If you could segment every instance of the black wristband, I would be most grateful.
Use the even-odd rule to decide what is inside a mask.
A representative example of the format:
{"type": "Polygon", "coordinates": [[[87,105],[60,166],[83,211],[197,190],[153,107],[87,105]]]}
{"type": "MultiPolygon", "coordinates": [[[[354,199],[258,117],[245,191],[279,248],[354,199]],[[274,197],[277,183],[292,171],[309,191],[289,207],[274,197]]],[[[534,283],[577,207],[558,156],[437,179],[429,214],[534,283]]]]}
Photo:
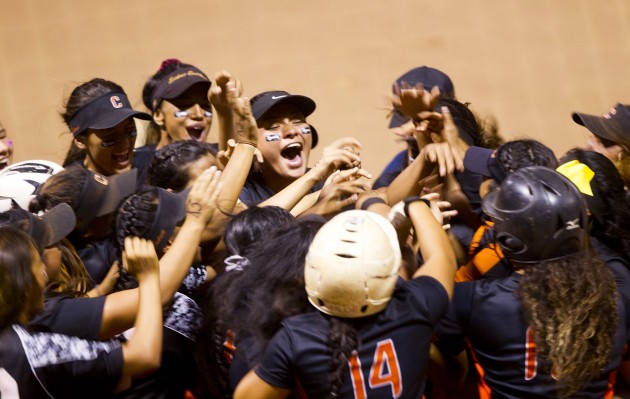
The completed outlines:
{"type": "Polygon", "coordinates": [[[361,205],[360,209],[362,210],[366,210],[372,205],[376,203],[379,203],[386,204],[386,202],[383,198],[377,197],[371,197],[364,201],[361,205]]]}
{"type": "Polygon", "coordinates": [[[404,199],[404,211],[406,216],[409,217],[409,213],[408,208],[410,204],[418,201],[422,201],[423,202],[430,208],[430,201],[419,196],[411,196],[404,199]]]}

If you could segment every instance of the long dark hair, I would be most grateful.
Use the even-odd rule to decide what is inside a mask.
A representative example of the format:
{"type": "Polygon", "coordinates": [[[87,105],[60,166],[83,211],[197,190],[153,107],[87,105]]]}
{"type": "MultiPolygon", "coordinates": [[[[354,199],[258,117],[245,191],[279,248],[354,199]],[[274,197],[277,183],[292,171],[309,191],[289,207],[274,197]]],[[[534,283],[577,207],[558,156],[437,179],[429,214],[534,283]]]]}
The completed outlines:
{"type": "Polygon", "coordinates": [[[555,375],[558,375],[559,391],[561,396],[568,397],[576,393],[587,383],[598,376],[610,360],[613,338],[618,325],[616,285],[611,271],[591,250],[585,250],[563,258],[528,265],[516,292],[522,300],[525,316],[533,330],[538,357],[549,362],[555,375]]]}
{"type": "Polygon", "coordinates": [[[621,176],[613,163],[605,156],[597,152],[580,149],[572,149],[562,159],[562,163],[576,160],[590,168],[595,174],[589,184],[594,195],[584,195],[592,217],[591,235],[599,239],[621,256],[630,262],[630,230],[627,224],[630,219],[630,206],[626,200],[626,193],[621,176]]]}
{"type": "MultiPolygon", "coordinates": [[[[74,89],[65,103],[61,116],[67,126],[80,108],[89,103],[94,99],[110,92],[115,92],[124,93],[123,87],[111,81],[99,78],[95,78],[87,82],[81,84],[74,89]]],[[[62,164],[65,167],[82,160],[85,156],[85,151],[77,147],[73,140],[62,164]]]]}
{"type": "Polygon", "coordinates": [[[278,329],[283,319],[311,309],[304,290],[303,273],[304,259],[314,235],[325,222],[321,216],[310,216],[288,221],[284,211],[275,208],[272,212],[266,207],[253,211],[244,211],[250,213],[229,224],[226,228],[226,244],[238,253],[248,258],[247,266],[240,272],[229,271],[220,276],[213,285],[204,305],[205,331],[216,331],[198,339],[198,356],[203,380],[207,380],[208,389],[227,391],[227,369],[222,347],[224,338],[229,330],[236,333],[237,337],[251,337],[262,351],[278,329]],[[253,221],[260,229],[272,219],[281,221],[256,234],[249,230],[250,224],[246,221],[253,221]],[[259,216],[267,212],[268,221],[259,216]],[[217,377],[213,381],[210,376],[217,377]]]}
{"type": "Polygon", "coordinates": [[[35,286],[38,284],[32,272],[33,256],[35,246],[29,235],[22,230],[9,226],[1,226],[0,231],[0,331],[19,320],[20,315],[28,305],[35,286]]]}

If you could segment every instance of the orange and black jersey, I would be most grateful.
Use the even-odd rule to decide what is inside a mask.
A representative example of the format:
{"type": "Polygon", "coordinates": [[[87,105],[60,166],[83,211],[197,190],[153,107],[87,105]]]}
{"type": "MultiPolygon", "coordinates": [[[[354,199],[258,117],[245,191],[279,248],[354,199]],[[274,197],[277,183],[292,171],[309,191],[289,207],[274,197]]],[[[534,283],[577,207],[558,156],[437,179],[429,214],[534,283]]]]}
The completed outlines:
{"type": "MultiPolygon", "coordinates": [[[[339,398],[421,398],[424,390],[425,372],[434,325],[448,308],[448,296],[442,285],[431,277],[422,277],[406,282],[399,280],[395,293],[385,310],[372,316],[359,319],[346,319],[357,328],[361,343],[357,351],[348,361],[348,367],[339,391],[339,398]]],[[[273,386],[293,390],[298,397],[318,398],[327,397],[330,392],[329,383],[331,359],[331,352],[328,346],[329,323],[326,317],[318,311],[289,318],[283,322],[283,326],[270,343],[256,372],[258,376],[273,386]]]]}
{"type": "MultiPolygon", "coordinates": [[[[446,317],[442,319],[437,329],[438,345],[442,351],[454,353],[463,350],[461,344],[465,337],[470,345],[477,369],[481,377],[480,392],[481,398],[548,398],[557,396],[557,384],[550,371],[550,366],[536,356],[536,348],[530,331],[523,317],[520,301],[515,293],[522,276],[515,273],[505,278],[486,279],[456,284],[453,300],[446,317]]],[[[627,337],[624,305],[619,303],[620,326],[615,337],[612,359],[600,376],[585,386],[582,392],[572,397],[602,399],[609,389],[610,378],[614,378],[614,370],[618,367],[627,337]]]]}

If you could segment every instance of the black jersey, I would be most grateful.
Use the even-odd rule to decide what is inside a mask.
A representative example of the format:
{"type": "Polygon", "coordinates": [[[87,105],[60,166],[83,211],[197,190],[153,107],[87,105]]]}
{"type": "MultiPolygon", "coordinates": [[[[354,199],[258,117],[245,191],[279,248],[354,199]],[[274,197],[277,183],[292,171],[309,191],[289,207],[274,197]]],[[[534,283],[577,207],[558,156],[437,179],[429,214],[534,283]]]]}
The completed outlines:
{"type": "Polygon", "coordinates": [[[10,398],[89,398],[109,397],[121,378],[123,365],[123,356],[121,343],[115,340],[104,342],[88,341],[59,334],[47,333],[33,333],[17,324],[5,328],[0,334],[0,396],[10,398]]]}
{"type": "MultiPolygon", "coordinates": [[[[443,286],[432,277],[420,277],[408,282],[399,281],[394,295],[385,310],[367,318],[346,320],[354,324],[360,337],[358,352],[349,359],[349,365],[339,391],[339,398],[421,398],[424,389],[425,371],[434,324],[448,308],[448,296],[443,286]]],[[[283,322],[283,326],[270,343],[256,372],[258,376],[273,386],[293,390],[300,397],[319,398],[326,397],[329,392],[329,380],[331,356],[328,344],[329,322],[321,312],[312,312],[289,318],[283,322]]]]}
{"type": "MultiPolygon", "coordinates": [[[[479,391],[482,398],[550,398],[557,397],[557,384],[550,371],[551,367],[538,359],[532,333],[524,319],[520,301],[515,293],[522,276],[516,273],[504,278],[486,279],[456,284],[453,300],[447,316],[442,320],[437,330],[440,340],[439,345],[442,350],[456,352],[464,349],[460,346],[464,335],[470,344],[475,364],[481,378],[479,391]]],[[[619,313],[620,326],[614,339],[612,359],[600,377],[587,384],[580,393],[571,398],[593,398],[602,399],[609,386],[609,379],[614,378],[614,370],[618,367],[626,340],[625,309],[620,300],[619,313]]]]}

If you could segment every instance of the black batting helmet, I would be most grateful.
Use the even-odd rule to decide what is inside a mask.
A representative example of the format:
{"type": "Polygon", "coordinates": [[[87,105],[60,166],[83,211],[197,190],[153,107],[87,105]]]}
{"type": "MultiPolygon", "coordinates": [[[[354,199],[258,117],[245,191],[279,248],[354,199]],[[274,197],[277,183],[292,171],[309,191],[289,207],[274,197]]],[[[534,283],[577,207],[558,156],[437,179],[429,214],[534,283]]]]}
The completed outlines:
{"type": "Polygon", "coordinates": [[[560,258],[577,252],[584,248],[586,236],[586,225],[587,221],[585,204],[581,194],[572,182],[554,170],[544,167],[534,166],[520,169],[508,175],[497,190],[489,194],[484,200],[482,206],[484,211],[493,219],[496,239],[504,253],[512,260],[522,263],[532,263],[560,258]]]}

